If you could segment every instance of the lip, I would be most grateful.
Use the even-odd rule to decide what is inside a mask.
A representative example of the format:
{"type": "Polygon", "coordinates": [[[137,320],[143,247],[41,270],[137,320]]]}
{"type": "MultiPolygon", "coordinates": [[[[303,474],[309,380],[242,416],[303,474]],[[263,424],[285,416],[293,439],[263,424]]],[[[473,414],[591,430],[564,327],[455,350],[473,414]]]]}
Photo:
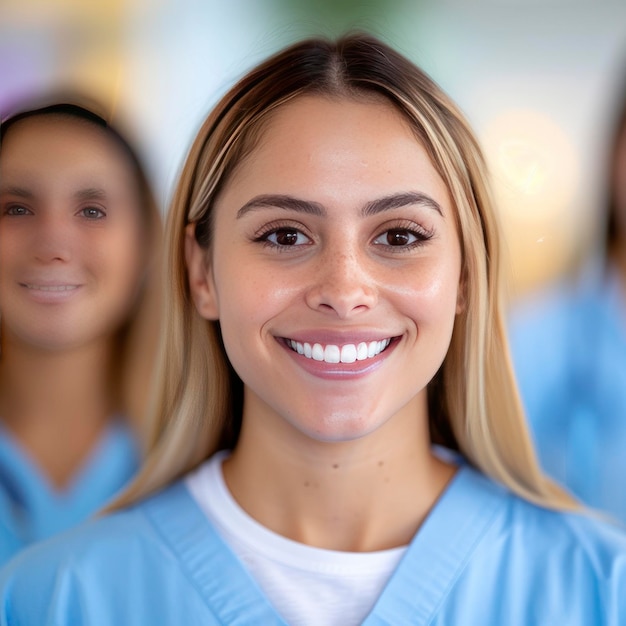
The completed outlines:
{"type": "Polygon", "coordinates": [[[388,358],[400,341],[401,336],[386,336],[379,334],[375,335],[343,336],[339,339],[337,335],[333,335],[333,341],[322,341],[322,336],[326,338],[331,337],[327,334],[312,337],[307,335],[307,339],[291,337],[287,338],[283,337],[277,339],[278,341],[299,366],[309,373],[320,378],[335,380],[339,379],[343,380],[364,377],[380,367],[384,361],[388,358]],[[350,362],[329,363],[324,360],[317,360],[301,354],[292,347],[292,342],[305,343],[312,345],[317,343],[324,347],[331,345],[341,347],[348,345],[357,345],[361,343],[384,342],[389,342],[383,349],[374,356],[350,362]]]}

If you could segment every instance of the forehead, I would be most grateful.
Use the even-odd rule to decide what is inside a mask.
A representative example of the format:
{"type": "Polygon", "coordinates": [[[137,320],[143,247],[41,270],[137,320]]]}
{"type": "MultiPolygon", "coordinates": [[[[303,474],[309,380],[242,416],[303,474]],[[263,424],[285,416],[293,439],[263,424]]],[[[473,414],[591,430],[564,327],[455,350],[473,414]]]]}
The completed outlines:
{"type": "Polygon", "coordinates": [[[408,123],[392,105],[381,99],[366,98],[333,97],[306,95],[297,98],[277,108],[268,118],[262,130],[257,147],[262,150],[269,147],[293,151],[322,149],[327,147],[336,149],[338,159],[347,151],[366,151],[372,148],[384,148],[385,144],[408,145],[420,151],[423,147],[408,123]]]}
{"type": "Polygon", "coordinates": [[[132,177],[130,163],[128,157],[120,145],[104,130],[87,121],[77,118],[55,115],[41,115],[20,120],[13,125],[2,139],[0,150],[0,166],[4,181],[8,177],[18,177],[32,183],[37,179],[74,175],[78,177],[97,178],[115,183],[128,183],[132,177]]]}
{"type": "Polygon", "coordinates": [[[236,170],[227,188],[243,184],[253,187],[262,187],[264,192],[298,193],[304,187],[316,186],[316,192],[344,196],[348,192],[354,195],[381,194],[397,191],[398,187],[432,193],[439,200],[448,198],[447,188],[434,167],[427,152],[406,119],[388,102],[376,99],[332,98],[307,94],[279,107],[265,122],[256,144],[236,170]],[[272,186],[280,188],[268,190],[272,186]]]}

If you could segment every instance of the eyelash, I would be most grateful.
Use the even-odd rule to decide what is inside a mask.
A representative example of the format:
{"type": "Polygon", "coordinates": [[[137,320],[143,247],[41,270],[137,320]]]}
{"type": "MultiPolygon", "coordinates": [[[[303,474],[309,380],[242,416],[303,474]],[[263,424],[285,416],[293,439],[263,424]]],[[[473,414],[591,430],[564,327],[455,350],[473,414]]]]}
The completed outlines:
{"type": "MultiPolygon", "coordinates": [[[[386,228],[373,238],[373,245],[383,247],[391,253],[402,253],[410,251],[427,243],[435,235],[434,230],[425,228],[411,221],[397,223],[386,228]],[[395,246],[388,243],[376,243],[376,241],[385,235],[394,232],[398,234],[404,234],[415,239],[409,243],[395,246]]],[[[302,227],[287,223],[276,223],[268,225],[255,234],[252,240],[282,252],[288,252],[291,248],[296,249],[311,244],[311,237],[305,233],[302,227]],[[310,240],[306,243],[282,244],[270,240],[269,237],[282,231],[295,234],[296,238],[303,236],[310,240]]]]}

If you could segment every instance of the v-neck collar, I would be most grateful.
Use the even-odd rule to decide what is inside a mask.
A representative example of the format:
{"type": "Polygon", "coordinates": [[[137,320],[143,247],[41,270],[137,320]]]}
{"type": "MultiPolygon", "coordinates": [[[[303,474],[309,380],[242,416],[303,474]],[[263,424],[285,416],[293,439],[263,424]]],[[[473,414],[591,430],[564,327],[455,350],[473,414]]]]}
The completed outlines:
{"type": "MultiPolygon", "coordinates": [[[[408,548],[407,552],[362,626],[405,623],[408,615],[415,626],[429,624],[450,591],[455,581],[492,524],[503,501],[503,489],[467,466],[461,466],[408,548]]],[[[285,625],[254,580],[217,533],[190,495],[183,481],[179,481],[161,493],[140,505],[178,557],[183,569],[210,609],[221,623],[256,623],[285,625]]]]}
{"type": "Polygon", "coordinates": [[[112,420],[97,443],[89,457],[66,488],[62,490],[55,489],[47,478],[6,428],[0,426],[0,487],[14,504],[16,512],[21,511],[18,526],[28,525],[25,540],[30,541],[40,539],[81,521],[102,505],[132,476],[138,465],[138,451],[134,439],[127,426],[112,420]],[[59,528],[54,527],[58,522],[59,528]]]}
{"type": "Polygon", "coordinates": [[[503,489],[476,471],[467,466],[461,466],[414,538],[402,560],[367,618],[363,621],[363,626],[386,624],[410,623],[415,626],[425,626],[431,623],[476,548],[486,535],[503,503],[503,489]]]}
{"type": "Polygon", "coordinates": [[[161,493],[140,505],[159,532],[177,556],[187,576],[204,600],[207,606],[219,621],[224,624],[261,624],[287,626],[276,612],[254,580],[221,538],[193,499],[183,481],[178,481],[161,493]]]}

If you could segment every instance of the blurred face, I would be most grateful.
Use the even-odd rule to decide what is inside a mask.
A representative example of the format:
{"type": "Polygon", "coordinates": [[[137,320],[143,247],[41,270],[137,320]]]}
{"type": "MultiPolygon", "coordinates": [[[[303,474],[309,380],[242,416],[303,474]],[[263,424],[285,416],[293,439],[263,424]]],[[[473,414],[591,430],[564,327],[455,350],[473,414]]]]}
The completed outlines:
{"type": "Polygon", "coordinates": [[[89,342],[108,339],[122,324],[136,295],[142,260],[142,228],[138,192],[125,154],[103,130],[80,120],[56,116],[42,116],[19,121],[6,134],[0,152],[0,306],[3,342],[13,341],[45,349],[75,348],[89,342]]]}
{"type": "Polygon", "coordinates": [[[216,202],[213,248],[209,254],[195,243],[189,228],[187,242],[191,287],[198,309],[207,319],[219,319],[227,355],[244,383],[244,420],[263,420],[268,428],[280,423],[323,442],[359,438],[404,413],[412,419],[425,410],[425,388],[441,364],[449,346],[459,300],[461,256],[453,209],[445,186],[406,123],[388,104],[303,97],[278,109],[266,128],[259,145],[237,170],[216,202]]]}

